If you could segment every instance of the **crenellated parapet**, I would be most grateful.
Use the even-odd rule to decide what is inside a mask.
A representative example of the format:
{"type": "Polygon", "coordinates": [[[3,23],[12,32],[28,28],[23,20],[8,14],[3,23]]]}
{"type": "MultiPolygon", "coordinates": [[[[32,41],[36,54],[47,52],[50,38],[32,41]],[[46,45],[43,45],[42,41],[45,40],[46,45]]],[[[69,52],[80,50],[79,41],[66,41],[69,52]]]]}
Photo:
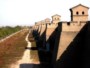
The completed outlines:
{"type": "Polygon", "coordinates": [[[57,24],[53,23],[48,23],[47,26],[47,28],[56,28],[58,26],[58,22],[57,24]]]}
{"type": "Polygon", "coordinates": [[[81,21],[78,23],[77,21],[74,21],[70,22],[62,22],[62,31],[65,32],[65,31],[68,32],[76,32],[80,31],[80,30],[86,23],[86,21],[81,21]]]}

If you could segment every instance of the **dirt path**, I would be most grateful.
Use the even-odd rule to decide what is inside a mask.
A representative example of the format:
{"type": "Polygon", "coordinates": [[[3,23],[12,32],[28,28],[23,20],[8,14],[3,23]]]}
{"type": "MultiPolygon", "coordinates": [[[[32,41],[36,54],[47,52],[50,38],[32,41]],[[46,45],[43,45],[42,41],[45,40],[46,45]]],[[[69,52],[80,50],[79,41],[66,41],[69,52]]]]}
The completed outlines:
{"type": "MultiPolygon", "coordinates": [[[[30,59],[30,49],[26,49],[24,52],[23,57],[22,55],[22,59],[21,59],[15,63],[11,64],[10,67],[11,68],[20,68],[20,64],[28,64],[33,63],[33,59],[30,59]]],[[[27,47],[30,48],[31,46],[31,44],[28,39],[29,33],[28,33],[25,39],[27,43],[27,47]]],[[[39,63],[34,63],[37,64],[39,63]]]]}

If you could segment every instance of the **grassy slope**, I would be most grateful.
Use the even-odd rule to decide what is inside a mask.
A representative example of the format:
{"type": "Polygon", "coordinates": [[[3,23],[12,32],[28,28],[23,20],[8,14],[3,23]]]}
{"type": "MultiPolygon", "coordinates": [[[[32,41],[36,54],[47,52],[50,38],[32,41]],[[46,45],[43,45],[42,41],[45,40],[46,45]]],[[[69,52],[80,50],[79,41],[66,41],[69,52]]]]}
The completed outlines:
{"type": "Polygon", "coordinates": [[[13,62],[14,62],[20,59],[23,54],[24,51],[26,46],[27,46],[27,44],[25,40],[25,38],[28,32],[29,31],[25,30],[21,32],[8,39],[1,43],[0,44],[0,68],[7,68],[7,65],[12,63],[13,62]]]}
{"type": "Polygon", "coordinates": [[[12,27],[7,26],[5,27],[0,27],[0,39],[4,38],[9,35],[18,31],[22,29],[21,28],[20,26],[12,27]]]}

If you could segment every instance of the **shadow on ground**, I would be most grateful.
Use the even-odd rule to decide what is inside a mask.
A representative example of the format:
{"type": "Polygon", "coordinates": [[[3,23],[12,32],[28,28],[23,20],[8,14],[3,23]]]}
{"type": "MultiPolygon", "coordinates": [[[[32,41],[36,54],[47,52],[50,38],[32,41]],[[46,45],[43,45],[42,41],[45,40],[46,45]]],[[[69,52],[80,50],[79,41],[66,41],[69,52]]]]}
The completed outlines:
{"type": "Polygon", "coordinates": [[[21,63],[20,68],[38,68],[41,67],[37,64],[22,64],[21,63]]]}
{"type": "Polygon", "coordinates": [[[25,49],[33,50],[37,50],[37,47],[25,47],[25,49]]]}
{"type": "Polygon", "coordinates": [[[22,64],[21,63],[20,68],[48,68],[46,67],[47,65],[42,66],[42,64],[41,64],[22,64]]]}

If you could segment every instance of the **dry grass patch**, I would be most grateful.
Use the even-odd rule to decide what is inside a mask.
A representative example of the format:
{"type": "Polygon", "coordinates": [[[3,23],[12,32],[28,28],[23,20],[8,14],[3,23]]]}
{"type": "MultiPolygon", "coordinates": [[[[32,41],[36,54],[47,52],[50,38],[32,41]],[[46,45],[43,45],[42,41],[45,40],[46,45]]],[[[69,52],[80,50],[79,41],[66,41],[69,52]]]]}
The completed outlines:
{"type": "Polygon", "coordinates": [[[31,50],[30,53],[30,57],[31,55],[30,60],[31,58],[33,62],[38,62],[39,60],[38,51],[36,50],[31,50]]]}
{"type": "Polygon", "coordinates": [[[26,45],[27,47],[27,41],[26,43],[25,38],[28,32],[28,30],[22,30],[24,31],[20,32],[17,34],[13,36],[1,43],[0,44],[0,68],[8,68],[7,65],[8,65],[15,62],[21,58],[25,49],[26,45]]]}

